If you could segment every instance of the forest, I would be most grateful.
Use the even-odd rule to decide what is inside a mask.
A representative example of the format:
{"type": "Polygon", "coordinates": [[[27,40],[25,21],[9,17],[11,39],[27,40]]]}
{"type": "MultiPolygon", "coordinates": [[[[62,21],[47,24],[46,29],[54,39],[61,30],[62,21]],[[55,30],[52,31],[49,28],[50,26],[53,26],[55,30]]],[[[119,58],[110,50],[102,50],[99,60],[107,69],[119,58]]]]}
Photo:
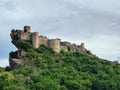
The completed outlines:
{"type": "MultiPolygon", "coordinates": [[[[87,53],[77,52],[71,52],[69,47],[69,52],[66,52],[62,49],[60,53],[55,52],[50,48],[43,45],[42,45],[38,48],[37,49],[32,47],[32,46],[29,42],[21,41],[17,41],[18,45],[25,51],[28,53],[24,56],[21,56],[22,61],[23,59],[23,64],[21,65],[19,69],[12,70],[8,67],[4,68],[0,68],[0,90],[120,90],[120,65],[100,58],[95,56],[94,54],[93,56],[89,50],[87,53]]],[[[11,57],[16,57],[14,52],[10,52],[11,57]]]]}

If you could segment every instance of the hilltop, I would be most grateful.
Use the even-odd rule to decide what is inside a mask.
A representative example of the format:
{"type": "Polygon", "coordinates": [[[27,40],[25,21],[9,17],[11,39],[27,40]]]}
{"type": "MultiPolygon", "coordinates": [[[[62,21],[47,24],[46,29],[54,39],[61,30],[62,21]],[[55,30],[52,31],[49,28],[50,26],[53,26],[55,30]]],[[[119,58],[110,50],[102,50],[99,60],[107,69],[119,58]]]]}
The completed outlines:
{"type": "Polygon", "coordinates": [[[8,67],[4,69],[0,68],[0,82],[0,90],[120,90],[120,82],[119,84],[120,78],[120,66],[118,63],[114,63],[107,60],[101,59],[92,54],[90,51],[84,48],[85,51],[79,50],[74,51],[70,48],[72,47],[67,47],[67,52],[65,49],[61,49],[58,53],[52,48],[43,44],[38,47],[34,47],[33,43],[29,40],[22,40],[17,37],[14,41],[12,37],[12,41],[13,43],[18,49],[18,51],[12,52],[10,54],[10,68],[8,67]],[[18,54],[21,50],[22,54],[18,54]]]}
{"type": "Polygon", "coordinates": [[[71,44],[70,42],[66,42],[60,41],[62,40],[58,38],[54,39],[50,39],[45,36],[41,35],[40,36],[38,32],[30,32],[31,28],[30,26],[24,26],[24,30],[18,30],[20,29],[13,30],[15,29],[11,30],[11,34],[10,34],[12,41],[12,42],[16,47],[18,50],[14,52],[11,52],[9,56],[10,67],[13,69],[18,68],[19,68],[19,65],[22,65],[24,62],[21,57],[26,56],[26,55],[29,50],[29,49],[34,48],[38,48],[42,46],[43,44],[46,47],[48,47],[52,49],[56,52],[59,53],[62,51],[69,52],[75,52],[90,53],[85,47],[85,44],[83,43],[80,44],[82,45],[71,44]]]}

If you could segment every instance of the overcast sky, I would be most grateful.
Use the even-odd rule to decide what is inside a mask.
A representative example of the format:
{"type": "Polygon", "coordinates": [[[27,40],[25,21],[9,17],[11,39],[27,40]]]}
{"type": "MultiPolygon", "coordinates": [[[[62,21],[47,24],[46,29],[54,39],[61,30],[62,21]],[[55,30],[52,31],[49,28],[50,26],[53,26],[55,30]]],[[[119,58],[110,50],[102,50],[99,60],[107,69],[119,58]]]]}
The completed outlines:
{"type": "Polygon", "coordinates": [[[120,0],[33,0],[0,0],[0,52],[0,66],[3,66],[2,62],[7,62],[4,60],[8,60],[9,56],[9,52],[17,49],[11,43],[10,33],[12,28],[19,29],[23,29],[23,26],[27,25],[31,25],[31,30],[32,32],[36,31],[43,35],[44,35],[50,38],[61,38],[63,42],[64,41],[68,41],[72,43],[81,44],[79,43],[84,42],[87,49],[88,49],[98,56],[105,59],[112,60],[116,60],[117,57],[120,56],[120,0]]]}

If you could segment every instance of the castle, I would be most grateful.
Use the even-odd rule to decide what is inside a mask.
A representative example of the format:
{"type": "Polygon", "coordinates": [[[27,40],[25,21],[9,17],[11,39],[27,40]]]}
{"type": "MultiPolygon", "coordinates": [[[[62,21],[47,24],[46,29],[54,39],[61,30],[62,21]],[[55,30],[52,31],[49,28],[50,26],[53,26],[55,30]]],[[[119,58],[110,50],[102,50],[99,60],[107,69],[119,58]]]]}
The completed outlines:
{"type": "Polygon", "coordinates": [[[54,51],[59,52],[61,51],[59,50],[63,50],[62,49],[66,51],[69,51],[67,50],[68,46],[73,50],[71,51],[80,51],[85,52],[84,43],[81,43],[81,45],[72,44],[69,42],[62,42],[59,38],[53,39],[48,39],[47,37],[40,35],[40,37],[38,32],[35,32],[31,33],[30,31],[31,27],[29,26],[24,26],[24,30],[12,30],[10,35],[12,39],[12,41],[14,44],[16,37],[20,39],[21,40],[25,40],[30,41],[35,48],[37,48],[41,45],[44,45],[49,47],[53,49],[54,51]]]}
{"type": "Polygon", "coordinates": [[[10,35],[12,39],[12,43],[18,48],[18,53],[17,58],[11,58],[11,56],[9,60],[10,62],[10,66],[15,66],[16,63],[19,64],[21,63],[21,60],[18,59],[19,57],[25,54],[25,52],[24,52],[17,46],[16,41],[17,40],[25,40],[31,42],[34,48],[38,48],[40,45],[44,45],[53,49],[54,51],[59,53],[62,49],[63,50],[67,52],[69,51],[68,48],[69,47],[72,52],[78,51],[82,52],[86,52],[86,50],[84,46],[84,43],[81,43],[81,45],[72,44],[69,42],[63,42],[58,38],[54,39],[50,39],[44,36],[38,34],[40,33],[36,32],[30,32],[31,28],[30,26],[24,26],[24,30],[12,30],[10,35]]]}

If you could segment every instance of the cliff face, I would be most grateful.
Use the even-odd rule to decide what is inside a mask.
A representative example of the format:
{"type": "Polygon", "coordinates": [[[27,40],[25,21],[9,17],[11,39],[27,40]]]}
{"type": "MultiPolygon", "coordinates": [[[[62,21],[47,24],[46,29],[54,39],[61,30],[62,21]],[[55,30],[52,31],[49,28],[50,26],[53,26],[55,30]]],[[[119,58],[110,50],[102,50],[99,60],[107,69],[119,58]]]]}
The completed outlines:
{"type": "Polygon", "coordinates": [[[26,48],[34,46],[32,47],[37,48],[41,45],[46,45],[44,46],[49,47],[53,49],[54,51],[59,53],[62,49],[63,50],[66,52],[75,52],[77,51],[86,53],[86,50],[84,46],[84,43],[81,43],[81,45],[72,44],[69,42],[63,42],[58,38],[54,39],[50,39],[44,36],[38,34],[40,33],[36,32],[31,33],[30,30],[30,26],[24,26],[24,30],[12,30],[10,35],[12,40],[12,43],[18,48],[18,52],[17,50],[15,54],[14,52],[15,56],[14,54],[15,57],[12,57],[10,53],[10,60],[9,58],[11,68],[13,69],[17,67],[18,65],[22,64],[21,59],[20,60],[21,56],[27,55],[26,54],[26,50],[23,49],[28,49],[26,48]],[[22,46],[22,43],[21,42],[17,42],[21,40],[22,40],[29,42],[32,46],[28,45],[29,46],[22,46]]]}

